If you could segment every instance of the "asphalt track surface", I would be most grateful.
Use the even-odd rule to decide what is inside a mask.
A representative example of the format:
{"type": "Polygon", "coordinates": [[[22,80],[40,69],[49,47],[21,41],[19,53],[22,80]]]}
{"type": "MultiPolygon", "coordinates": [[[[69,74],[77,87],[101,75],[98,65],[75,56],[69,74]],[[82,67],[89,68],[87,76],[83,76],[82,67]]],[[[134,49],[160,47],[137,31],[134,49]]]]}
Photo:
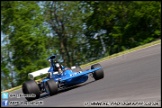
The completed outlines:
{"type": "MultiPolygon", "coordinates": [[[[91,77],[89,75],[89,79],[87,82],[71,88],[61,91],[57,94],[53,96],[49,96],[45,94],[40,97],[42,98],[32,101],[33,102],[43,102],[39,105],[24,105],[27,107],[83,107],[118,107],[122,106],[127,107],[135,106],[136,107],[140,106],[153,107],[157,107],[161,106],[161,44],[140,50],[124,55],[105,61],[100,62],[104,70],[104,75],[105,75],[103,79],[96,81],[91,77]]],[[[10,96],[9,101],[22,101],[26,102],[26,99],[22,97],[20,98],[11,98],[10,96]]],[[[15,94],[22,93],[21,89],[10,93],[15,93],[17,93],[15,94]]],[[[17,105],[19,106],[14,106],[16,107],[23,106],[21,105],[17,105]]],[[[14,107],[13,105],[9,105],[10,107],[14,107]]],[[[86,69],[90,68],[90,66],[85,68],[86,69]]]]}

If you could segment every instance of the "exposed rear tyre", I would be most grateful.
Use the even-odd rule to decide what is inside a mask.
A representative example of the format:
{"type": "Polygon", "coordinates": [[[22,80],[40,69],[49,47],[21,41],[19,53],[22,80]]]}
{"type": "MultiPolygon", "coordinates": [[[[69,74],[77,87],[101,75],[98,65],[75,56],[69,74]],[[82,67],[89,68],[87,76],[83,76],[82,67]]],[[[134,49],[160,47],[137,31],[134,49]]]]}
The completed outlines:
{"type": "Polygon", "coordinates": [[[76,66],[76,68],[74,69],[72,69],[72,71],[77,72],[82,71],[82,70],[80,66],[76,66]]]}
{"type": "Polygon", "coordinates": [[[58,84],[52,79],[51,79],[46,82],[45,83],[45,88],[48,94],[49,93],[51,96],[57,93],[58,91],[58,84]]]}
{"type": "Polygon", "coordinates": [[[40,90],[38,84],[33,80],[29,80],[31,81],[27,81],[23,83],[22,88],[22,92],[25,94],[34,94],[37,96],[35,97],[26,97],[25,96],[26,100],[31,101],[39,98],[40,96],[40,90]]]}
{"type": "Polygon", "coordinates": [[[97,63],[98,64],[95,64],[91,66],[91,69],[100,68],[100,69],[95,71],[93,74],[94,79],[97,80],[104,78],[104,73],[101,65],[97,63]]]}

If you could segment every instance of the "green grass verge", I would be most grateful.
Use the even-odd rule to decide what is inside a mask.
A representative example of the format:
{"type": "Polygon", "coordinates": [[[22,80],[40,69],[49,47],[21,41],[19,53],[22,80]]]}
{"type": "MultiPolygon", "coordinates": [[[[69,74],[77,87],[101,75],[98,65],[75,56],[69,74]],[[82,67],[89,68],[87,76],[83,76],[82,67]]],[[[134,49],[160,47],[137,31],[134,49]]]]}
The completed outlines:
{"type": "MultiPolygon", "coordinates": [[[[89,66],[96,63],[101,62],[105,60],[108,60],[119,56],[133,52],[139,50],[149,47],[154,45],[161,44],[161,38],[160,40],[154,41],[150,43],[148,43],[144,45],[139,46],[128,50],[117,53],[110,56],[106,57],[93,61],[86,64],[80,66],[83,68],[87,66],[89,66]]],[[[21,85],[4,91],[1,92],[11,92],[17,90],[21,88],[21,85]]],[[[39,79],[37,80],[36,81],[40,80],[39,81],[42,79],[39,79]]]]}

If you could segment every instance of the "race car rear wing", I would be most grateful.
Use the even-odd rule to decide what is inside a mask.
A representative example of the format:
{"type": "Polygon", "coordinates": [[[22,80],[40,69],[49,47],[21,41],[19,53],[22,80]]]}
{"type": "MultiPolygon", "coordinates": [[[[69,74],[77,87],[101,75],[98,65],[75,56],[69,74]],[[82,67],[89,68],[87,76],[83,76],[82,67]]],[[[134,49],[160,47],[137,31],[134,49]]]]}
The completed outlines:
{"type": "Polygon", "coordinates": [[[46,68],[33,72],[29,73],[28,76],[32,81],[35,77],[49,73],[48,72],[49,68],[50,67],[46,68]]]}

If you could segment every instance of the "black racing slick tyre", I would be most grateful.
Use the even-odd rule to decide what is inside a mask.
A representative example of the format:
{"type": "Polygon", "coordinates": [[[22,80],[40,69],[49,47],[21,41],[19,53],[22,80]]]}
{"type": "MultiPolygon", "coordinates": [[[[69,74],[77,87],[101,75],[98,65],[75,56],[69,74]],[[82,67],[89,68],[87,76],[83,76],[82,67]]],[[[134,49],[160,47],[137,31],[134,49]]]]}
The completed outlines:
{"type": "Polygon", "coordinates": [[[77,72],[82,71],[81,67],[80,66],[76,66],[76,68],[71,70],[74,72],[77,72]]]}
{"type": "Polygon", "coordinates": [[[33,97],[29,96],[31,97],[26,97],[28,96],[24,97],[27,99],[25,100],[31,101],[39,98],[40,96],[40,92],[41,94],[38,84],[33,80],[29,80],[31,81],[27,81],[23,83],[22,88],[22,92],[25,94],[30,94],[28,95],[35,94],[35,96],[33,97]]]}
{"type": "Polygon", "coordinates": [[[46,82],[45,83],[45,88],[48,94],[49,93],[51,96],[57,93],[58,91],[58,84],[52,79],[51,79],[46,82]]]}
{"type": "Polygon", "coordinates": [[[93,74],[94,79],[97,80],[104,78],[104,73],[102,67],[99,63],[93,65],[92,64],[91,69],[100,68],[100,69],[95,71],[93,74]]]}

